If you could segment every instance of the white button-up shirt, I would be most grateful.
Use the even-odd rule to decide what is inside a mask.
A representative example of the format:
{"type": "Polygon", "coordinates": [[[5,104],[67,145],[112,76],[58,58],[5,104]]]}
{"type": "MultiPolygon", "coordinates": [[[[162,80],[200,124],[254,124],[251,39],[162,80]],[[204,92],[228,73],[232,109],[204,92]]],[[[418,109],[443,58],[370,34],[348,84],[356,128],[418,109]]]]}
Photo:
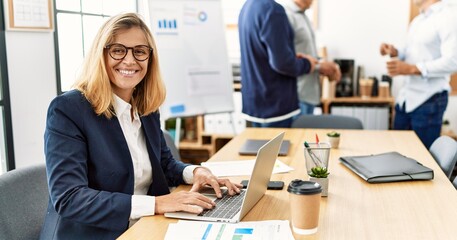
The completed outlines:
{"type": "MultiPolygon", "coordinates": [[[[114,109],[122,130],[128,146],[131,156],[134,172],[134,194],[132,197],[132,205],[130,219],[134,221],[130,221],[130,225],[133,225],[136,219],[145,216],[154,215],[155,211],[155,197],[146,195],[148,191],[149,187],[152,182],[152,169],[146,145],[145,136],[141,127],[142,125],[138,113],[135,108],[132,113],[132,106],[114,94],[113,95],[115,102],[114,109]]],[[[184,181],[190,185],[193,181],[193,170],[198,166],[189,166],[184,169],[183,174],[184,181]]]]}
{"type": "Polygon", "coordinates": [[[432,5],[413,20],[409,28],[407,40],[405,48],[399,50],[399,58],[410,64],[415,64],[421,72],[421,76],[413,75],[406,76],[405,84],[400,91],[396,101],[401,106],[404,102],[406,112],[410,112],[414,110],[435,94],[444,91],[450,91],[449,80],[450,73],[457,72],[457,7],[443,2],[439,2],[432,5]]]}

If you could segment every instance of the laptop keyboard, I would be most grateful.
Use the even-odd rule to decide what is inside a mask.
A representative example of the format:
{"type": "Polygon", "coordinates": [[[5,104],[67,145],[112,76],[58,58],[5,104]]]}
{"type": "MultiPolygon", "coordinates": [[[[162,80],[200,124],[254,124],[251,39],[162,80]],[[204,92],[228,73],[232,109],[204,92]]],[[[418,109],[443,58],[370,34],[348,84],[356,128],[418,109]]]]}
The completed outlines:
{"type": "Polygon", "coordinates": [[[244,196],[246,191],[241,190],[243,191],[239,192],[241,193],[231,196],[228,194],[223,195],[223,197],[215,200],[216,206],[212,209],[207,209],[198,215],[200,216],[218,218],[230,219],[234,217],[240,210],[244,196]]]}

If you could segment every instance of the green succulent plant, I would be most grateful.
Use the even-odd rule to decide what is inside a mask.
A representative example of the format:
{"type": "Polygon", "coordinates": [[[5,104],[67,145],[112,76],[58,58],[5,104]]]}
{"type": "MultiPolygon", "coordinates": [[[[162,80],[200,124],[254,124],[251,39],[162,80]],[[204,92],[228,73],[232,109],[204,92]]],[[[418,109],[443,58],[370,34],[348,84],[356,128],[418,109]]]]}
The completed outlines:
{"type": "Polygon", "coordinates": [[[330,137],[340,137],[340,133],[336,132],[337,131],[334,131],[327,133],[327,136],[330,137]]]}
{"type": "Polygon", "coordinates": [[[327,168],[326,167],[322,167],[319,166],[311,168],[311,173],[309,174],[311,177],[320,178],[327,178],[330,173],[329,173],[327,168]]]}

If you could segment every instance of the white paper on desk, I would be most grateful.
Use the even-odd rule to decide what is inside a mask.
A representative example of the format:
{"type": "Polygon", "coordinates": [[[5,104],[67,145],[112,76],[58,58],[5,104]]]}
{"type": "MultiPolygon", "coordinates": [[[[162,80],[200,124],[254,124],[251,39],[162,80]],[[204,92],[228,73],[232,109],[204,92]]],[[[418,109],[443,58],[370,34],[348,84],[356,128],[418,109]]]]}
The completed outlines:
{"type": "Polygon", "coordinates": [[[225,223],[205,222],[181,220],[174,224],[170,223],[164,240],[185,239],[194,240],[211,239],[230,240],[234,239],[253,240],[294,239],[290,227],[288,220],[279,220],[257,221],[233,223],[225,223]]]}
{"type": "MultiPolygon", "coordinates": [[[[235,176],[242,176],[251,175],[256,160],[241,160],[239,161],[233,161],[211,162],[202,162],[201,165],[210,169],[213,174],[218,177],[235,176]]],[[[273,174],[279,173],[283,173],[288,172],[293,170],[293,169],[279,160],[277,160],[273,169],[273,174]]]]}

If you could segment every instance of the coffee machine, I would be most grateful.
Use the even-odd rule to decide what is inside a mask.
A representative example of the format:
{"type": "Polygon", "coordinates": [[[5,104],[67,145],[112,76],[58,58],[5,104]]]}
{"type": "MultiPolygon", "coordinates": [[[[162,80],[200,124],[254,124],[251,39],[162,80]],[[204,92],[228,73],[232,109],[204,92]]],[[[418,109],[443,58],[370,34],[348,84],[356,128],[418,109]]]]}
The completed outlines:
{"type": "Polygon", "coordinates": [[[355,84],[354,75],[354,71],[355,61],[352,59],[334,59],[334,62],[338,64],[340,66],[341,74],[341,79],[336,86],[336,97],[347,97],[354,96],[355,94],[355,90],[354,88],[355,84]]]}

